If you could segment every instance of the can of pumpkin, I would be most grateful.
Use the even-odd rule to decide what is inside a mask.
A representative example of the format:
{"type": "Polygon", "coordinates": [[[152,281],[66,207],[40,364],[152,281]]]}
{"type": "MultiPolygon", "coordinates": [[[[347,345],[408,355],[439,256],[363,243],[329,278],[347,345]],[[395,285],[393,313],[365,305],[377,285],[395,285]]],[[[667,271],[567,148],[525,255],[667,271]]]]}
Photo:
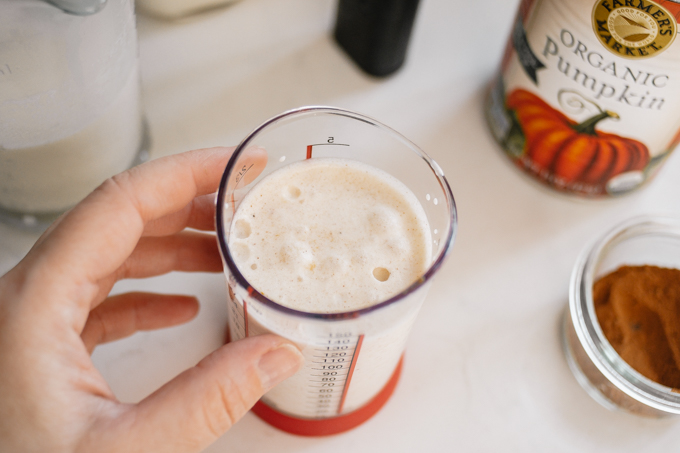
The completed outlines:
{"type": "Polygon", "coordinates": [[[487,97],[485,112],[492,133],[515,164],[545,184],[559,191],[591,197],[617,196],[634,190],[653,178],[680,140],[680,42],[676,42],[680,12],[680,0],[522,0],[501,65],[501,69],[487,97]]]}

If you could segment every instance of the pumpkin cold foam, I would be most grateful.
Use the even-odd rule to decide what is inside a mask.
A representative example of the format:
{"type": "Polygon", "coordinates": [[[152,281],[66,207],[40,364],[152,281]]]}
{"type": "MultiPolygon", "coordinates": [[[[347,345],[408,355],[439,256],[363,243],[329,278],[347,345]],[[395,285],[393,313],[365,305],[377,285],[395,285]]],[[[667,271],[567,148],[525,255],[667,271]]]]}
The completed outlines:
{"type": "MultiPolygon", "coordinates": [[[[373,306],[403,291],[422,276],[430,264],[432,252],[432,238],[426,214],[413,192],[404,184],[384,171],[357,161],[338,158],[314,158],[293,163],[274,171],[252,188],[244,198],[233,218],[229,246],[237,266],[253,288],[280,305],[307,313],[347,313],[373,306]]],[[[398,364],[415,316],[413,312],[396,320],[390,328],[362,340],[361,353],[340,413],[331,415],[345,415],[365,406],[384,388],[398,364]]],[[[302,369],[295,375],[268,392],[262,401],[270,407],[295,417],[314,418],[319,416],[319,407],[310,403],[309,370],[302,369]]],[[[320,351],[314,343],[298,343],[308,365],[318,363],[320,351]]],[[[271,331],[253,318],[249,318],[249,336],[271,331]]],[[[341,388],[342,373],[338,369],[338,389],[321,389],[324,397],[332,398],[341,388]]],[[[349,360],[343,348],[342,357],[327,360],[349,360]]]]}
{"type": "Polygon", "coordinates": [[[313,313],[347,312],[367,307],[387,299],[408,287],[425,272],[430,262],[431,240],[426,216],[415,196],[405,185],[387,173],[350,159],[318,158],[291,164],[271,174],[248,193],[235,215],[233,231],[229,241],[236,262],[244,276],[256,289],[278,303],[297,310],[313,313]]]}

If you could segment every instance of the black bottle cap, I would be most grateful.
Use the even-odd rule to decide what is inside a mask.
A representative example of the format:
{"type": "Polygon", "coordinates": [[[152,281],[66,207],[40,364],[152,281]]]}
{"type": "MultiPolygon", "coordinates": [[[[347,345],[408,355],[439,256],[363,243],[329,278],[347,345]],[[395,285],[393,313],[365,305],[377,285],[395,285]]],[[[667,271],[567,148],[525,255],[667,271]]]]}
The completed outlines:
{"type": "Polygon", "coordinates": [[[384,77],[393,73],[403,65],[419,0],[339,0],[334,35],[336,41],[365,72],[374,76],[384,77]]]}

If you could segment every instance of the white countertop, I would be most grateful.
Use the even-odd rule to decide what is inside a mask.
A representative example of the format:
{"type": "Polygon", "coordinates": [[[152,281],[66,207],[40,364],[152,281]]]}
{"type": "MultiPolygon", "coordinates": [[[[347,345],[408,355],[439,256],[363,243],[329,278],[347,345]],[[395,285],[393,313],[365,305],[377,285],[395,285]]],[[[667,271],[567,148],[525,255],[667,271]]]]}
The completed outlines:
{"type": "MultiPolygon", "coordinates": [[[[558,324],[567,303],[570,272],[580,250],[617,222],[638,214],[662,213],[680,215],[680,157],[674,156],[648,188],[614,201],[583,201],[552,193],[525,178],[506,161],[488,132],[481,113],[485,89],[497,67],[518,1],[433,0],[421,2],[405,67],[390,79],[373,79],[362,74],[330,38],[336,3],[330,0],[244,0],[233,5],[176,22],[165,22],[142,16],[138,17],[144,103],[153,138],[152,157],[213,145],[236,145],[252,128],[281,111],[308,104],[339,106],[371,116],[403,133],[433,157],[445,171],[459,207],[459,232],[452,254],[435,281],[410,338],[402,378],[392,399],[374,418],[351,432],[324,438],[304,438],[282,433],[249,414],[206,451],[211,452],[462,452],[667,452],[680,450],[680,420],[649,420],[606,410],[588,397],[569,372],[561,350],[558,324]]],[[[187,325],[134,336],[96,349],[93,359],[121,401],[137,401],[220,345],[226,325],[226,286],[223,275],[172,274],[152,279],[120,282],[114,291],[140,290],[197,294],[203,306],[198,317],[187,325]]],[[[0,273],[4,273],[24,255],[37,236],[0,226],[0,273]]]]}

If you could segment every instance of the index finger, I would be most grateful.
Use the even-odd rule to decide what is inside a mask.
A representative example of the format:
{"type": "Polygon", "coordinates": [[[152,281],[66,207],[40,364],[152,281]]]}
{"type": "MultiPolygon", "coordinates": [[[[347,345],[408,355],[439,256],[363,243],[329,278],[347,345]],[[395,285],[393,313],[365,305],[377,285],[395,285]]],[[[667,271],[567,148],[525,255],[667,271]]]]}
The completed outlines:
{"type": "MultiPolygon", "coordinates": [[[[217,188],[223,171],[234,148],[209,148],[161,158],[141,165],[111,178],[105,182],[61,219],[59,223],[36,248],[29,253],[28,260],[46,266],[41,286],[50,292],[50,299],[60,298],[56,292],[73,300],[75,294],[84,303],[89,304],[91,295],[97,291],[97,282],[117,269],[134,249],[148,222],[181,210],[197,196],[213,193],[217,188]]],[[[266,159],[264,152],[251,152],[243,158],[249,159],[262,168],[266,159]]]]}

